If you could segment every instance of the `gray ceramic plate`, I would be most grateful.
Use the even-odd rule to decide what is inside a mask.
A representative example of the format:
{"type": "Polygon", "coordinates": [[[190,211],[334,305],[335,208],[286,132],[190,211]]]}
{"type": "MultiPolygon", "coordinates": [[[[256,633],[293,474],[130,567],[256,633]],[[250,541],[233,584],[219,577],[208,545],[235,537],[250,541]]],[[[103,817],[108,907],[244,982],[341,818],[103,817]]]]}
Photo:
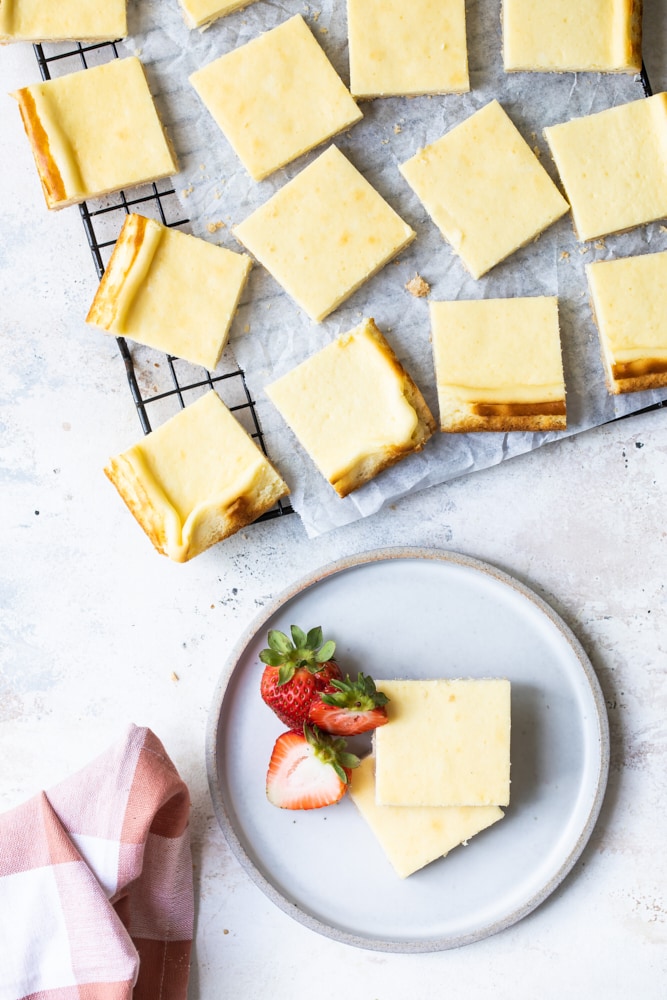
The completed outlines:
{"type": "Polygon", "coordinates": [[[606,709],[596,675],[578,640],[548,605],[526,587],[491,566],[458,554],[434,550],[389,548],[338,561],[288,589],[248,628],[231,654],[214,697],[207,735],[207,765],[210,789],[217,817],[233,852],[253,880],[280,908],[313,930],[355,946],[389,952],[438,951],[476,941],[505,928],[527,915],[557,887],[580,856],[597,818],[606,786],[609,743],[606,709]],[[287,631],[292,623],[306,629],[319,624],[337,644],[337,658],[345,672],[365,671],[378,678],[507,676],[512,682],[512,801],[503,820],[404,881],[397,877],[348,796],[336,807],[306,812],[279,810],[265,798],[265,774],[274,740],[284,728],[260,699],[259,688],[262,666],[258,658],[270,627],[287,631]]]}

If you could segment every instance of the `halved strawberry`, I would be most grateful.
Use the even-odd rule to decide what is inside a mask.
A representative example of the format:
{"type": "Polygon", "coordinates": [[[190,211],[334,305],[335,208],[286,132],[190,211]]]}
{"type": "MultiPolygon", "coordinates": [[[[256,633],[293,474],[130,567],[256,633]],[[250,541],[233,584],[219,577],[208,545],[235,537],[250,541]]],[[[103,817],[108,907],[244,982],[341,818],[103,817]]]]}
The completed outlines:
{"type": "Polygon", "coordinates": [[[306,634],[296,626],[291,626],[291,639],[277,629],[268,632],[269,648],[260,652],[260,660],[266,664],[260,684],[261,697],[286,726],[300,731],[307,721],[310,705],[333,680],[342,677],[340,669],[332,658],[335,650],[335,643],[330,640],[324,643],[321,627],[313,628],[306,634]]]}
{"type": "Polygon", "coordinates": [[[348,674],[345,680],[332,679],[327,691],[320,693],[319,698],[311,704],[308,720],[327,732],[345,736],[355,735],[375,729],[388,721],[386,705],[389,700],[385,694],[377,690],[375,683],[371,677],[359,672],[357,680],[353,682],[348,674]]]}
{"type": "Polygon", "coordinates": [[[345,741],[320,732],[316,727],[303,726],[303,733],[289,731],[279,736],[274,746],[267,773],[266,791],[269,802],[281,808],[305,810],[328,806],[338,802],[346,792],[350,777],[350,770],[360,764],[359,758],[345,751],[345,741]]]}

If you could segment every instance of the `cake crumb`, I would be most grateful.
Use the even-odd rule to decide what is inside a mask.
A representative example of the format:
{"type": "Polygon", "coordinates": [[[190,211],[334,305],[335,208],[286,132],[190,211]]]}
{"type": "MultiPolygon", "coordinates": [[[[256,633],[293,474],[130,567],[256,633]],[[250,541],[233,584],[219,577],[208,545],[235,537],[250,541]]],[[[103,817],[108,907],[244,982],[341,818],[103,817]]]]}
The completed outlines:
{"type": "Polygon", "coordinates": [[[223,221],[217,221],[213,222],[208,222],[207,227],[208,232],[212,234],[216,232],[220,229],[226,227],[226,223],[223,221]]]}
{"type": "Polygon", "coordinates": [[[188,187],[182,190],[182,195],[187,198],[194,191],[194,187],[191,183],[188,187]]]}
{"type": "Polygon", "coordinates": [[[180,680],[179,675],[172,671],[170,678],[172,682],[176,683],[180,680]]]}
{"type": "Polygon", "coordinates": [[[329,29],[325,27],[321,27],[319,30],[321,34],[328,34],[328,31],[329,29]]]}
{"type": "Polygon", "coordinates": [[[243,328],[243,332],[245,333],[249,333],[250,331],[250,324],[248,323],[246,323],[243,328]]]}
{"type": "Polygon", "coordinates": [[[663,225],[660,225],[659,228],[659,232],[663,233],[667,233],[667,226],[663,225]]]}
{"type": "Polygon", "coordinates": [[[415,297],[420,298],[426,297],[430,292],[430,286],[421,276],[417,274],[406,283],[405,287],[408,292],[415,297]]]}
{"type": "Polygon", "coordinates": [[[395,134],[399,134],[402,132],[402,128],[399,124],[395,124],[393,128],[393,130],[395,134]]]}
{"type": "Polygon", "coordinates": [[[599,250],[603,250],[606,249],[606,245],[604,239],[603,239],[596,241],[594,245],[595,249],[599,250]]]}
{"type": "Polygon", "coordinates": [[[563,260],[569,259],[570,255],[568,251],[562,251],[560,255],[560,259],[563,260]]]}

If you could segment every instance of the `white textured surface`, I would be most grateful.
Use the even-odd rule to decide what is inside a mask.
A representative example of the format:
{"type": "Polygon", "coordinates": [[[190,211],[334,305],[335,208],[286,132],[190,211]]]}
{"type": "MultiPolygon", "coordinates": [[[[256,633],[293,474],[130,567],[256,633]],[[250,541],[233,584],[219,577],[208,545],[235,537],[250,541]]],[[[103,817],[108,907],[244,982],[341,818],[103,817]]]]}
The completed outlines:
{"type": "MultiPolygon", "coordinates": [[[[198,920],[190,996],[195,1000],[225,997],[284,1000],[308,995],[393,1000],[424,996],[531,1000],[557,997],[659,1000],[667,971],[667,865],[664,852],[667,726],[667,601],[665,592],[667,473],[667,422],[664,410],[603,427],[400,502],[367,519],[308,541],[296,516],[256,526],[182,567],[156,556],[100,471],[108,456],[134,440],[140,432],[115,345],[82,323],[97,283],[77,209],[48,215],[9,89],[38,79],[30,46],[3,49],[0,67],[0,334],[1,520],[0,540],[0,808],[9,808],[70,773],[108,745],[130,720],[154,728],[192,789],[198,920]],[[259,609],[290,581],[337,557],[391,544],[438,546],[487,560],[523,580],[548,600],[575,630],[593,661],[608,700],[612,737],[612,772],[600,822],[576,869],[550,900],[524,921],[495,938],[457,951],[411,957],[359,952],[313,934],[277,910],[250,882],[231,855],[211,813],[202,752],[209,701],[228,648],[259,609]]],[[[648,67],[656,90],[667,86],[667,67],[651,64],[651,43],[665,30],[658,0],[648,0],[648,67]]],[[[332,878],[344,857],[323,861],[323,878],[332,878]]]]}

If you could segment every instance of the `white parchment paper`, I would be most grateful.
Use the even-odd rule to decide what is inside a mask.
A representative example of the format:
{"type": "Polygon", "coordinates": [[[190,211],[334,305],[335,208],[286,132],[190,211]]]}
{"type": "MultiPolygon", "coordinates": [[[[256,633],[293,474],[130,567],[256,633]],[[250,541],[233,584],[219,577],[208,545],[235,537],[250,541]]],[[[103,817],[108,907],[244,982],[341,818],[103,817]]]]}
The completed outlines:
{"type": "MultiPolygon", "coordinates": [[[[644,96],[638,77],[594,74],[505,74],[502,67],[500,0],[472,0],[466,4],[471,88],[470,94],[406,99],[388,98],[363,103],[364,120],[333,141],[418,234],[415,242],[321,324],[314,324],[259,264],[253,268],[227,347],[245,373],[271,457],[292,489],[291,501],[311,537],[369,514],[403,495],[503,461],[565,435],[571,435],[656,402],[662,394],[647,392],[614,397],[607,393],[595,326],[591,315],[584,267],[592,260],[667,249],[667,227],[657,223],[595,243],[578,244],[568,215],[477,282],[469,276],[399,172],[398,165],[494,98],[498,99],[554,179],[558,177],[541,132],[544,127],[644,96]],[[567,393],[568,431],[534,434],[519,433],[435,434],[422,453],[412,455],[342,501],[319,473],[264,393],[263,387],[369,315],[374,318],[421,389],[437,420],[437,400],[429,331],[428,300],[411,297],[404,285],[417,273],[431,285],[430,299],[480,298],[543,294],[558,295],[567,393]]],[[[182,169],[174,182],[195,235],[240,251],[232,229],[319,154],[322,146],[258,184],[250,178],[187,79],[194,70],[301,12],[344,82],[349,85],[345,0],[327,0],[314,4],[258,0],[246,9],[219,20],[205,32],[187,30],[177,0],[144,0],[130,4],[127,51],[140,55],[182,169]]]]}

